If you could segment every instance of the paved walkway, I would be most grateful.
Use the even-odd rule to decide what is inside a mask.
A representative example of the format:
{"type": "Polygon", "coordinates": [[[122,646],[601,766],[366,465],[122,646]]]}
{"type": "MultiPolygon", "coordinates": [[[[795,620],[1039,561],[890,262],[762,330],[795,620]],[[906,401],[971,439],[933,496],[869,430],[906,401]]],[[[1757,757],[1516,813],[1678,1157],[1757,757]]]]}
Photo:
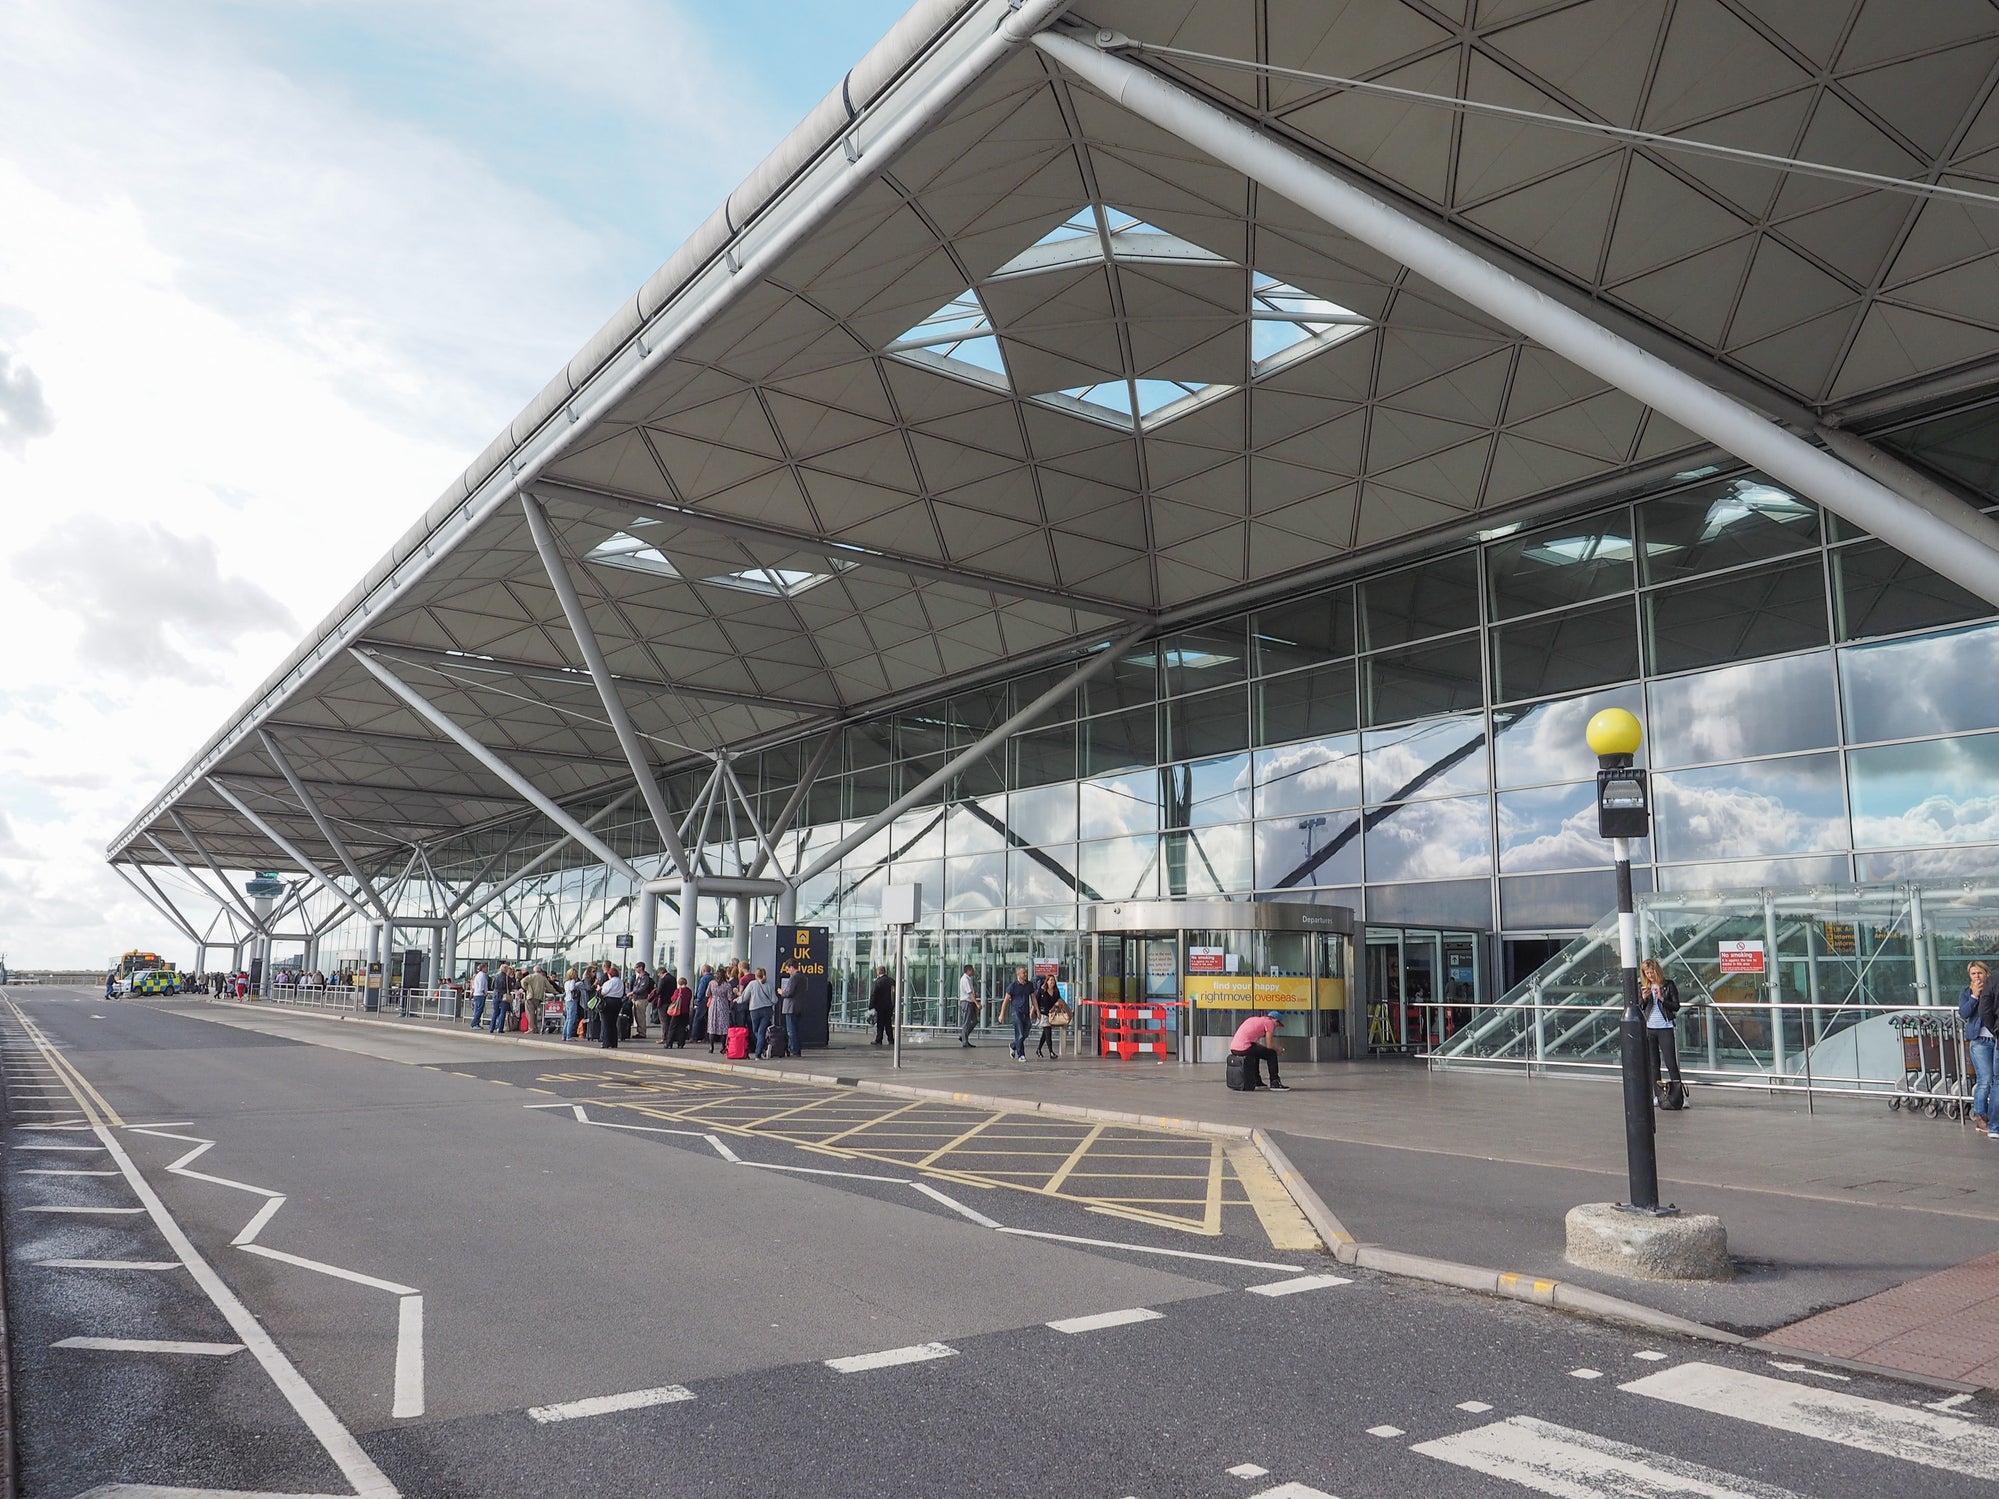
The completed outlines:
{"type": "MultiPolygon", "coordinates": [[[[1829,1354],[1948,1378],[1999,1381],[1999,1149],[1962,1125],[1891,1113],[1878,1103],[1822,1099],[1815,1108],[1760,1092],[1699,1088],[1689,1112],[1658,1118],[1662,1193],[1689,1211],[1717,1212],[1727,1225],[1739,1273],[1729,1284],[1653,1284],[1593,1275],[1563,1261],[1563,1214],[1573,1204],[1622,1198],[1626,1180],[1620,1091],[1600,1082],[1475,1073],[1436,1073],[1399,1061],[1285,1066],[1290,1093],[1230,1094],[1218,1068],[1076,1058],[1010,1063],[1003,1036],[965,1052],[949,1039],[908,1045],[899,1071],[884,1049],[843,1033],[830,1049],[755,1070],[898,1082],[948,1093],[994,1096],[1267,1128],[1355,1238],[1409,1252],[1581,1284],[1709,1324],[1829,1354]]],[[[619,1056],[709,1060],[704,1046],[667,1054],[654,1041],[622,1047],[619,1056]]]]}

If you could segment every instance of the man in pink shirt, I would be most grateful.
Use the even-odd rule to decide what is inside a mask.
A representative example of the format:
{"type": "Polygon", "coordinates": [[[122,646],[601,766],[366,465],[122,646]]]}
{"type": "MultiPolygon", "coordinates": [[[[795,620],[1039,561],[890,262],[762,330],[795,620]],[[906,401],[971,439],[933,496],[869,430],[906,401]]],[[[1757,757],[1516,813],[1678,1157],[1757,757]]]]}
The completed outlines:
{"type": "Polygon", "coordinates": [[[1269,1070],[1269,1088],[1274,1091],[1290,1091],[1279,1079],[1278,1056],[1275,1040],[1281,1016],[1278,1011],[1249,1017],[1235,1031],[1231,1044],[1231,1052],[1246,1056],[1246,1085],[1251,1088],[1259,1086],[1259,1062],[1266,1062],[1269,1070]]]}

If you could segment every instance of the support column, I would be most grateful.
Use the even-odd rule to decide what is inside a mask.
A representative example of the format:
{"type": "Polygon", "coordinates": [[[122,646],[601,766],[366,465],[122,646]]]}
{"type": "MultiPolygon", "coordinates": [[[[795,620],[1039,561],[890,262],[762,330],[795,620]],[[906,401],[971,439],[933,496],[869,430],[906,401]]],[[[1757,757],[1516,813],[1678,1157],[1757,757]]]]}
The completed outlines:
{"type": "Polygon", "coordinates": [[[650,970],[658,971],[657,943],[658,897],[641,889],[637,896],[637,916],[635,940],[636,958],[645,962],[650,970]]]}
{"type": "MultiPolygon", "coordinates": [[[[1114,102],[1520,332],[1990,602],[1999,603],[1999,549],[1972,541],[1967,532],[1774,423],[1756,411],[1649,353],[1287,145],[1131,61],[1068,35],[1042,31],[1031,38],[1036,47],[1114,102]]],[[[1102,33],[1107,46],[1121,44],[1115,33],[1102,33]]]]}
{"type": "MultiPolygon", "coordinates": [[[[459,926],[456,920],[448,920],[443,930],[443,953],[440,983],[455,981],[457,972],[457,953],[459,934],[459,926]]],[[[451,1018],[459,1018],[460,1004],[454,999],[451,1018]]]]}
{"type": "Polygon", "coordinates": [[[731,957],[744,961],[749,955],[749,935],[751,900],[749,896],[736,896],[731,903],[731,957]]]}
{"type": "Polygon", "coordinates": [[[680,923],[679,944],[676,959],[680,976],[687,977],[698,972],[698,920],[699,891],[696,882],[684,882],[680,896],[680,923]]]}

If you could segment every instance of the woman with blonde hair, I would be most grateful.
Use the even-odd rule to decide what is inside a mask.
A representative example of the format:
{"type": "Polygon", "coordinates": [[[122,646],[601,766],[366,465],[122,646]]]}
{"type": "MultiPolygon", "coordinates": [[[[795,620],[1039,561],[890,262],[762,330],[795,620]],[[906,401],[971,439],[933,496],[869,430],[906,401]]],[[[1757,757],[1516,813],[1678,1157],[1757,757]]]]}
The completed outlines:
{"type": "Polygon", "coordinates": [[[1654,1086],[1658,1090],[1661,1106],[1670,1111],[1686,1107],[1686,1094],[1677,1057],[1676,1017],[1681,1004],[1676,984],[1665,976],[1657,959],[1647,958],[1641,963],[1639,978],[1641,1011],[1645,1020],[1648,1059],[1654,1086]],[[1671,1080],[1661,1084],[1661,1064],[1671,1080]]]}

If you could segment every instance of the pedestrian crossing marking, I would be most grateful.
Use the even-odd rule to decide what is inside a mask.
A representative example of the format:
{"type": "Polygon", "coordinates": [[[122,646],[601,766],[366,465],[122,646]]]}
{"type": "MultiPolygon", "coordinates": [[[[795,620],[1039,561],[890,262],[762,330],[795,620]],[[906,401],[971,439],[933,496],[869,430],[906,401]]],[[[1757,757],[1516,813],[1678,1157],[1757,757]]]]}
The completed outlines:
{"type": "Polygon", "coordinates": [[[1523,1415],[1411,1446],[1410,1451],[1562,1499],[1621,1499],[1625,1496],[1669,1494],[1694,1499],[1801,1499],[1794,1492],[1523,1415]]]}
{"type": "Polygon", "coordinates": [[[1620,1390],[1934,1468],[1999,1481],[1999,1431],[1956,1416],[1917,1407],[1908,1407],[1696,1361],[1654,1373],[1620,1386],[1620,1390]]]}

